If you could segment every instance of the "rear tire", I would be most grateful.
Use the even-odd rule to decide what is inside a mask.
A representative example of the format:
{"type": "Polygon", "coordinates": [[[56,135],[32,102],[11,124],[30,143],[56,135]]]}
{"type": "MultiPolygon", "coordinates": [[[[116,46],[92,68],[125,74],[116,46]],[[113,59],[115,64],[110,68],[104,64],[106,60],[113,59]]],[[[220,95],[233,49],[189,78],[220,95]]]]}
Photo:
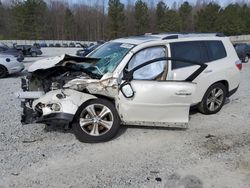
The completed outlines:
{"type": "Polygon", "coordinates": [[[210,114],[215,114],[220,111],[223,106],[224,105],[227,93],[226,87],[221,83],[216,83],[209,87],[204,96],[201,102],[198,106],[198,109],[201,113],[209,115],[210,114]]]}
{"type": "Polygon", "coordinates": [[[95,143],[108,141],[112,139],[117,133],[119,131],[120,123],[120,119],[116,109],[114,105],[110,101],[101,99],[96,99],[85,102],[81,105],[78,110],[75,116],[74,121],[72,126],[74,134],[79,141],[89,143],[95,143]]]}
{"type": "Polygon", "coordinates": [[[0,65],[0,78],[3,78],[7,76],[8,74],[8,70],[6,69],[7,68],[2,65],[0,65]]]}

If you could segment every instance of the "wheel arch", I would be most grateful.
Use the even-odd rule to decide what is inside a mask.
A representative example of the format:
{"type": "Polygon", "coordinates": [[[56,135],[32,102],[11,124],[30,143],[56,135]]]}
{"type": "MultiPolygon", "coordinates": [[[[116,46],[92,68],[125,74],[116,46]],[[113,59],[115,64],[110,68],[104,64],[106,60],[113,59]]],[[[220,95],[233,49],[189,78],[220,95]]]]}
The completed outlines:
{"type": "Polygon", "coordinates": [[[217,83],[222,83],[226,88],[226,93],[227,91],[226,96],[228,96],[229,92],[229,84],[227,80],[221,80],[219,81],[218,81],[212,84],[211,86],[217,83]]]}
{"type": "Polygon", "coordinates": [[[7,68],[4,64],[0,64],[0,67],[3,67],[6,71],[8,76],[9,72],[8,66],[7,68]]]}
{"type": "MultiPolygon", "coordinates": [[[[82,106],[89,102],[94,100],[99,99],[105,100],[111,102],[114,106],[114,107],[116,110],[118,114],[119,116],[119,114],[116,108],[115,104],[115,100],[109,97],[101,95],[93,95],[97,98],[91,98],[85,101],[80,105],[79,105],[77,110],[74,115],[73,121],[71,122],[72,124],[75,120],[75,119],[79,113],[82,106]]],[[[119,117],[120,119],[120,116],[119,117]]]]}

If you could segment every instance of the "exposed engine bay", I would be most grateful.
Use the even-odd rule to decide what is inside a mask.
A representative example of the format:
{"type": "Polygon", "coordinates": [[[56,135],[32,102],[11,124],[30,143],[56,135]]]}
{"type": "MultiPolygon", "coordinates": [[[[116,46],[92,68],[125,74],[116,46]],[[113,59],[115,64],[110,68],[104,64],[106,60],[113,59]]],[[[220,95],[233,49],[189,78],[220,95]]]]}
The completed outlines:
{"type": "MultiPolygon", "coordinates": [[[[87,70],[95,66],[92,66],[100,59],[90,58],[82,58],[66,55],[64,55],[54,66],[47,68],[39,68],[38,66],[34,68],[35,65],[30,67],[29,72],[25,79],[21,82],[25,82],[27,83],[22,85],[22,89],[25,91],[42,91],[45,93],[52,90],[60,89],[69,81],[75,78],[90,79],[90,78],[95,79],[100,79],[101,77],[100,75],[94,74],[91,71],[87,70]]],[[[43,60],[39,63],[42,64],[44,60],[43,60]]],[[[52,58],[48,60],[53,60],[52,58]]],[[[39,64],[38,60],[37,64],[39,64]]]]}
{"type": "Polygon", "coordinates": [[[23,90],[30,91],[44,91],[44,93],[46,93],[52,90],[61,89],[62,89],[65,84],[69,81],[76,78],[84,78],[88,79],[91,78],[88,74],[78,70],[73,69],[72,66],[63,67],[59,66],[61,67],[55,67],[45,70],[40,70],[36,71],[33,73],[29,73],[27,77],[26,78],[26,82],[28,82],[28,84],[26,84],[27,88],[23,88],[23,90]]]}

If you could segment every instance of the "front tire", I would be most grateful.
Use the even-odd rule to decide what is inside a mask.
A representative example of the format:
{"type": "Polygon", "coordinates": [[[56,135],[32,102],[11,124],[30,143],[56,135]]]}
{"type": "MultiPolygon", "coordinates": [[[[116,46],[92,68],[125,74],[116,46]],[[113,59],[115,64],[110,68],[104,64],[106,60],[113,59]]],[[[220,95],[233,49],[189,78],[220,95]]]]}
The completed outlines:
{"type": "Polygon", "coordinates": [[[209,87],[204,96],[201,102],[198,107],[198,109],[201,113],[206,114],[215,114],[220,111],[223,106],[225,102],[226,96],[227,91],[225,86],[221,83],[216,83],[209,87]]]}
{"type": "Polygon", "coordinates": [[[95,143],[108,141],[112,139],[117,133],[119,129],[120,125],[120,119],[116,109],[114,105],[109,101],[101,99],[95,99],[93,100],[87,101],[87,102],[80,106],[75,116],[74,121],[72,127],[73,127],[73,131],[77,139],[82,142],[91,143],[95,143]]]}
{"type": "Polygon", "coordinates": [[[0,78],[5,78],[8,74],[8,70],[6,69],[7,68],[1,65],[0,66],[0,78]]]}

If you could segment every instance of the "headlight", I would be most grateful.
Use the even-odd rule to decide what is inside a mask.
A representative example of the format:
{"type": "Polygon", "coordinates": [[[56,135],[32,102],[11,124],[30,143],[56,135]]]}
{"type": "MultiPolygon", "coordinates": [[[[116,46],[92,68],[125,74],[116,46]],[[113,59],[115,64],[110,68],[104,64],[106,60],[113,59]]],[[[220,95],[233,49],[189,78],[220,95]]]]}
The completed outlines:
{"type": "Polygon", "coordinates": [[[6,58],[6,62],[10,62],[11,61],[10,58],[6,58]]]}

